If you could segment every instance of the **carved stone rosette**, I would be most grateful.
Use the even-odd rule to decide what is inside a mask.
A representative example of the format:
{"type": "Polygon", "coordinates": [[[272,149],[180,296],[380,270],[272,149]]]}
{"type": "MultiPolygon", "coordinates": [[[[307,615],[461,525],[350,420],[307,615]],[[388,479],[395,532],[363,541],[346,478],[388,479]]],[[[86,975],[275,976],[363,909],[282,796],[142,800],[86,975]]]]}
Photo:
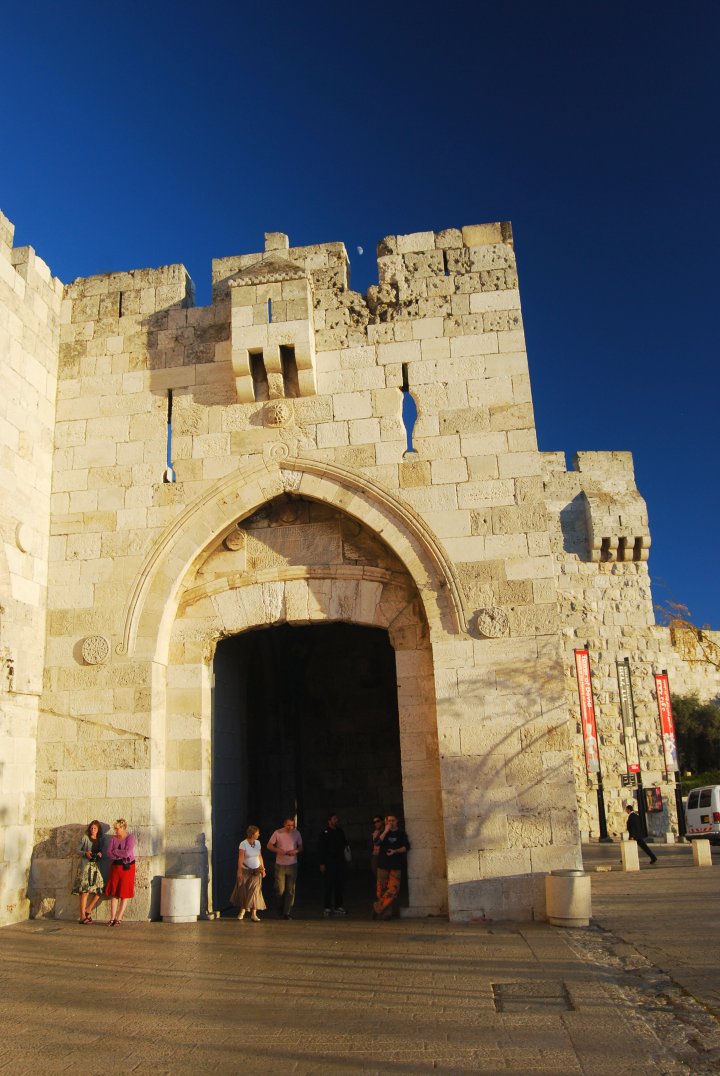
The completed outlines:
{"type": "Polygon", "coordinates": [[[93,665],[104,664],[107,660],[110,653],[110,645],[108,639],[99,634],[87,636],[83,641],[81,649],[82,656],[86,664],[93,665]]]}
{"type": "Polygon", "coordinates": [[[499,638],[507,635],[509,630],[509,620],[507,614],[501,609],[497,607],[489,607],[478,611],[475,618],[475,627],[478,634],[487,638],[499,638]]]}
{"type": "Polygon", "coordinates": [[[292,421],[294,412],[292,403],[288,400],[277,400],[268,404],[265,408],[263,414],[264,426],[277,428],[286,426],[292,421]]]}

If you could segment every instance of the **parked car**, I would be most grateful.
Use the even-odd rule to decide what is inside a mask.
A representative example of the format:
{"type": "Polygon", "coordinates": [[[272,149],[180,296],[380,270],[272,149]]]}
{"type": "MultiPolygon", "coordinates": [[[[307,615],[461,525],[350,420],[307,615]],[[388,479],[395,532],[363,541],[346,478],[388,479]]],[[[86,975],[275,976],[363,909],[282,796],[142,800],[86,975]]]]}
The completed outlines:
{"type": "Polygon", "coordinates": [[[713,785],[693,789],[688,795],[685,811],[687,839],[710,839],[713,844],[720,844],[720,785],[713,785]]]}

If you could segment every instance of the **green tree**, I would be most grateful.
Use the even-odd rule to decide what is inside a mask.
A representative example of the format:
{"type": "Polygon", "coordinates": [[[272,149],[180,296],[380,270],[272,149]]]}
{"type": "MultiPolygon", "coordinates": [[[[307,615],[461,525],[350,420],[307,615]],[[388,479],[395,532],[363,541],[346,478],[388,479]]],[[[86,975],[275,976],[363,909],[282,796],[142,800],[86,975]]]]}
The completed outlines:
{"type": "Polygon", "coordinates": [[[716,702],[700,702],[699,697],[695,695],[673,696],[672,703],[680,765],[682,770],[688,770],[694,773],[707,771],[720,767],[720,704],[716,702]]]}

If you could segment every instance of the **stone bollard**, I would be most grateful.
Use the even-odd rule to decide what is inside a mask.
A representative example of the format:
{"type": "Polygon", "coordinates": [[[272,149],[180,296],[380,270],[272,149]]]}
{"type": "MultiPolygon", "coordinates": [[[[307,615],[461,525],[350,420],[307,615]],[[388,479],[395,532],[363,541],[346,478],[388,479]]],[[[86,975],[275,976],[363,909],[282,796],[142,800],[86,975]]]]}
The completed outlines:
{"type": "Polygon", "coordinates": [[[200,914],[201,880],[198,876],[182,875],[173,877],[164,877],[161,881],[161,890],[160,913],[164,922],[175,923],[196,922],[200,914]]]}
{"type": "Polygon", "coordinates": [[[637,842],[633,840],[626,840],[621,845],[622,867],[624,872],[636,871],[640,870],[638,850],[637,842]]]}
{"type": "Polygon", "coordinates": [[[591,879],[589,874],[579,869],[555,870],[545,878],[547,918],[552,925],[566,927],[588,927],[592,913],[591,906],[591,879]]]}
{"type": "Polygon", "coordinates": [[[676,839],[675,835],[673,831],[667,831],[665,834],[665,843],[669,845],[675,844],[676,839]]]}
{"type": "Polygon", "coordinates": [[[711,847],[710,841],[706,839],[692,840],[693,860],[694,867],[712,867],[711,847]]]}

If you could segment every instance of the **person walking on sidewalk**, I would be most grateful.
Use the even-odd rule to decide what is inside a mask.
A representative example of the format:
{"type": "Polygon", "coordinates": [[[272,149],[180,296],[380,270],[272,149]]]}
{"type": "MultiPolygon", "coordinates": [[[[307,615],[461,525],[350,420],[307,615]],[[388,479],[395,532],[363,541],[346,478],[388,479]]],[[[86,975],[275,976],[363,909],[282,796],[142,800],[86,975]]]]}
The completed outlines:
{"type": "Polygon", "coordinates": [[[642,824],[640,817],[633,804],[626,805],[627,821],[627,830],[629,835],[632,840],[636,841],[638,845],[649,858],[651,866],[657,862],[657,858],[647,844],[644,838],[642,824]]]}
{"type": "Polygon", "coordinates": [[[328,917],[332,914],[342,916],[347,914],[343,906],[345,865],[350,853],[349,843],[335,813],[331,813],[328,817],[326,827],[319,838],[319,855],[320,871],[324,877],[324,915],[328,917]]]}
{"type": "Polygon", "coordinates": [[[284,821],[282,828],[275,831],[268,842],[267,849],[276,854],[275,873],[275,887],[278,904],[278,915],[290,920],[295,897],[297,873],[297,857],[304,850],[301,835],[295,826],[294,817],[287,817],[284,821]]]}

